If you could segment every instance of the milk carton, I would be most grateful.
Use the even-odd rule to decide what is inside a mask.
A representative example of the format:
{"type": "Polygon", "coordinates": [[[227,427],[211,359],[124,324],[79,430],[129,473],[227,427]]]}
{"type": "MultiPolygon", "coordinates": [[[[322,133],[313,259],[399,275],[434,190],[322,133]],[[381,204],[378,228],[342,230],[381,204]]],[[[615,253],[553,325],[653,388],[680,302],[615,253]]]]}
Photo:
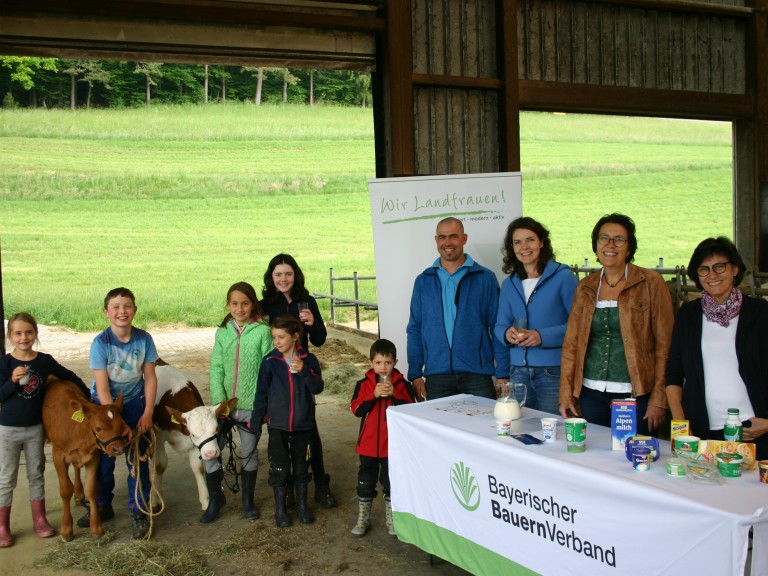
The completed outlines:
{"type": "Polygon", "coordinates": [[[611,404],[612,449],[624,451],[626,439],[635,435],[637,430],[637,421],[636,400],[632,398],[624,400],[614,400],[611,404]]]}

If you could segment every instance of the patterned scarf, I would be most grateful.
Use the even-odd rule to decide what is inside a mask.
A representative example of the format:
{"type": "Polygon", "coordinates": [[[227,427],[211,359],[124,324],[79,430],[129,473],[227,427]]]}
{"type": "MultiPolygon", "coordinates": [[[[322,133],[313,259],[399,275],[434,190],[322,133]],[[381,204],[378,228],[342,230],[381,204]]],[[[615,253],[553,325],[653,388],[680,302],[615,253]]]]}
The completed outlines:
{"type": "Polygon", "coordinates": [[[738,288],[733,288],[731,293],[725,303],[721,305],[716,302],[708,292],[704,291],[701,298],[702,308],[706,319],[727,328],[731,319],[739,314],[743,299],[742,293],[738,288]]]}

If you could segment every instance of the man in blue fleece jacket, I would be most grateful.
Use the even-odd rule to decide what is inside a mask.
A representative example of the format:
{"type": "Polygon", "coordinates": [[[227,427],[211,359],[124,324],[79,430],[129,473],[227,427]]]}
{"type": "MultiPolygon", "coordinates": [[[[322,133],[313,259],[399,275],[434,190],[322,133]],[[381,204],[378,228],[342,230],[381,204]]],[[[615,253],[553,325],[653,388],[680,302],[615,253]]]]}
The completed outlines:
{"type": "Polygon", "coordinates": [[[499,285],[494,273],[474,261],[464,250],[468,237],[460,220],[450,216],[438,222],[435,238],[439,258],[416,278],[410,305],[410,317],[407,329],[408,378],[412,383],[418,400],[433,399],[464,393],[491,398],[496,398],[493,380],[494,374],[499,384],[509,380],[509,355],[504,344],[493,337],[499,297],[499,285]]]}

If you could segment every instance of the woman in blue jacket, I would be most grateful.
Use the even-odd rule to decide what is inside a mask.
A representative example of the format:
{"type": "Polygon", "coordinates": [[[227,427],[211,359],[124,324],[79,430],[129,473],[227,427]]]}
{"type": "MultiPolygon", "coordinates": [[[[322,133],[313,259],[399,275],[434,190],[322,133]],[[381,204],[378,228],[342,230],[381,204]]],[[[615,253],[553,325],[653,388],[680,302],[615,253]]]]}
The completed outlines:
{"type": "Polygon", "coordinates": [[[549,231],[540,223],[529,217],[519,217],[509,225],[504,242],[503,272],[511,275],[503,281],[494,335],[509,347],[511,384],[524,383],[527,388],[526,406],[557,415],[559,389],[561,349],[577,283],[577,279],[568,267],[555,261],[549,231]]]}

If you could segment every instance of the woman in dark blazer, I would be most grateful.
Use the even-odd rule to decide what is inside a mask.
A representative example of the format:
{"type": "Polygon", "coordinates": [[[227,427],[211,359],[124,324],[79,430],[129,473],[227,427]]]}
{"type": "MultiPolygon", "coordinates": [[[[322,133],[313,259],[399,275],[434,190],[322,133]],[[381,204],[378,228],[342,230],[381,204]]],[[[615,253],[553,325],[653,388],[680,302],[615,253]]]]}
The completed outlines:
{"type": "Polygon", "coordinates": [[[757,459],[768,459],[768,310],[768,302],[743,295],[737,287],[743,278],[746,267],[735,245],[725,237],[704,239],[695,249],[688,267],[688,274],[702,291],[702,298],[683,304],[677,314],[666,371],[666,392],[673,419],[689,419],[692,433],[700,438],[722,440],[727,408],[739,408],[744,427],[743,441],[757,443],[757,459]]]}

